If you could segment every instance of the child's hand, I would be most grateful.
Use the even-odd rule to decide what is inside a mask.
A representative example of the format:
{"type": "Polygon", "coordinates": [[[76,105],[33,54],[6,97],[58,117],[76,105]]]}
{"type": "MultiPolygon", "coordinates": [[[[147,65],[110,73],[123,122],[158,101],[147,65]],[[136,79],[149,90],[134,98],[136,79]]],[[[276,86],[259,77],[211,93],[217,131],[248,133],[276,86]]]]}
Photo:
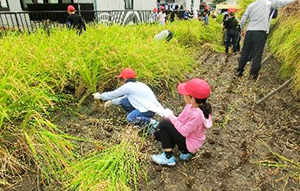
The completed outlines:
{"type": "Polygon", "coordinates": [[[167,107],[164,111],[164,116],[165,118],[169,118],[169,116],[174,115],[172,111],[168,108],[167,107]]]}
{"type": "Polygon", "coordinates": [[[112,102],[110,99],[109,101],[105,102],[104,107],[106,109],[109,107],[111,107],[113,103],[112,102]]]}
{"type": "Polygon", "coordinates": [[[101,99],[101,94],[97,92],[97,93],[92,94],[94,97],[94,99],[101,99]]]}

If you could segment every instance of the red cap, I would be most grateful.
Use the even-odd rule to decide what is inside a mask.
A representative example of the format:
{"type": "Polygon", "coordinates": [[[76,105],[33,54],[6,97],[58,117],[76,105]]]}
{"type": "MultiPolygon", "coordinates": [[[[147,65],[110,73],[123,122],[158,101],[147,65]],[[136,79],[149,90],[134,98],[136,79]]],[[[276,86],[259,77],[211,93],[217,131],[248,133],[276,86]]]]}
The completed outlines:
{"type": "Polygon", "coordinates": [[[75,11],[75,7],[71,5],[70,4],[67,8],[68,11],[73,12],[75,11]]]}
{"type": "Polygon", "coordinates": [[[228,11],[228,13],[236,12],[236,9],[234,8],[229,8],[228,11]]]}
{"type": "Polygon", "coordinates": [[[154,7],[153,12],[157,12],[158,10],[159,9],[155,8],[154,7]]]}
{"type": "Polygon", "coordinates": [[[180,94],[184,95],[188,95],[198,99],[205,99],[209,97],[210,95],[210,89],[211,91],[209,84],[205,81],[201,79],[197,78],[191,80],[186,83],[183,83],[179,84],[177,88],[180,94]]]}
{"type": "Polygon", "coordinates": [[[162,10],[164,10],[164,6],[161,5],[160,8],[162,10]]]}
{"type": "Polygon", "coordinates": [[[125,68],[125,70],[124,68],[118,77],[119,78],[121,78],[132,79],[136,77],[136,74],[134,70],[130,68],[125,68]]]}

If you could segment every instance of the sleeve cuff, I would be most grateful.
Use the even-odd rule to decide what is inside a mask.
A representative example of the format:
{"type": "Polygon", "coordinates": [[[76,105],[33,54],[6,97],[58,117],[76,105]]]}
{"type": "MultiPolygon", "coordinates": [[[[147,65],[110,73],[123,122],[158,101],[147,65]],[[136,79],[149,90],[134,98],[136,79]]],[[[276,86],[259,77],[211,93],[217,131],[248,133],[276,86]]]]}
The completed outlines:
{"type": "Polygon", "coordinates": [[[120,105],[121,99],[119,98],[115,99],[113,99],[111,100],[114,105],[120,105]]]}
{"type": "Polygon", "coordinates": [[[178,118],[173,114],[172,114],[167,118],[173,123],[174,120],[178,118]]]}

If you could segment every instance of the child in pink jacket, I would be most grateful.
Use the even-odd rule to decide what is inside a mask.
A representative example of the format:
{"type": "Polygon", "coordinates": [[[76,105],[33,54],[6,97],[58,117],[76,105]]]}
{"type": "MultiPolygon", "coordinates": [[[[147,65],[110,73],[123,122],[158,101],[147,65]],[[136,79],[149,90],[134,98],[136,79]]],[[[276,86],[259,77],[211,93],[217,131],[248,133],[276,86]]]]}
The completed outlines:
{"type": "Polygon", "coordinates": [[[177,118],[170,109],[165,109],[164,114],[165,119],[158,125],[158,130],[154,131],[155,139],[162,142],[162,147],[164,151],[162,154],[152,155],[152,160],[156,163],[163,165],[174,166],[176,162],[172,150],[176,144],[181,152],[179,156],[180,160],[187,160],[191,158],[199,149],[202,145],[205,140],[205,130],[212,126],[212,121],[211,114],[212,110],[210,104],[205,101],[210,95],[210,88],[209,84],[205,81],[201,79],[195,78],[186,83],[179,84],[178,89],[179,93],[184,96],[185,101],[186,105],[184,109],[180,115],[177,118]]]}

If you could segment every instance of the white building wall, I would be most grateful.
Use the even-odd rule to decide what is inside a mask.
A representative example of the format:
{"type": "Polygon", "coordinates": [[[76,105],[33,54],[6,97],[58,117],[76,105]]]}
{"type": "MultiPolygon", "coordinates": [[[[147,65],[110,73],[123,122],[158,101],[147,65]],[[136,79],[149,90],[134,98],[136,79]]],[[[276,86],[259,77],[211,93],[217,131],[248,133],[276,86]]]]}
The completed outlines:
{"type": "MultiPolygon", "coordinates": [[[[124,0],[94,0],[95,6],[97,9],[95,10],[125,10],[125,4],[124,0]]],[[[154,10],[152,9],[156,7],[157,0],[133,0],[133,10],[154,10]]],[[[78,0],[78,1],[82,1],[82,0],[78,0]]],[[[84,1],[88,1],[86,0],[84,0],[84,1]]]]}
{"type": "Polygon", "coordinates": [[[200,2],[200,0],[194,0],[194,10],[199,10],[200,2]]]}
{"type": "Polygon", "coordinates": [[[21,4],[20,5],[20,0],[8,0],[9,7],[11,12],[18,12],[22,11],[21,4]]]}
{"type": "Polygon", "coordinates": [[[158,0],[134,0],[134,5],[133,9],[136,10],[152,10],[156,7],[157,1],[158,0]]]}
{"type": "Polygon", "coordinates": [[[124,10],[125,6],[125,4],[124,0],[96,0],[95,2],[97,9],[95,9],[100,11],[103,10],[124,10]]]}
{"type": "Polygon", "coordinates": [[[94,3],[94,0],[74,0],[74,3],[94,3]]]}

